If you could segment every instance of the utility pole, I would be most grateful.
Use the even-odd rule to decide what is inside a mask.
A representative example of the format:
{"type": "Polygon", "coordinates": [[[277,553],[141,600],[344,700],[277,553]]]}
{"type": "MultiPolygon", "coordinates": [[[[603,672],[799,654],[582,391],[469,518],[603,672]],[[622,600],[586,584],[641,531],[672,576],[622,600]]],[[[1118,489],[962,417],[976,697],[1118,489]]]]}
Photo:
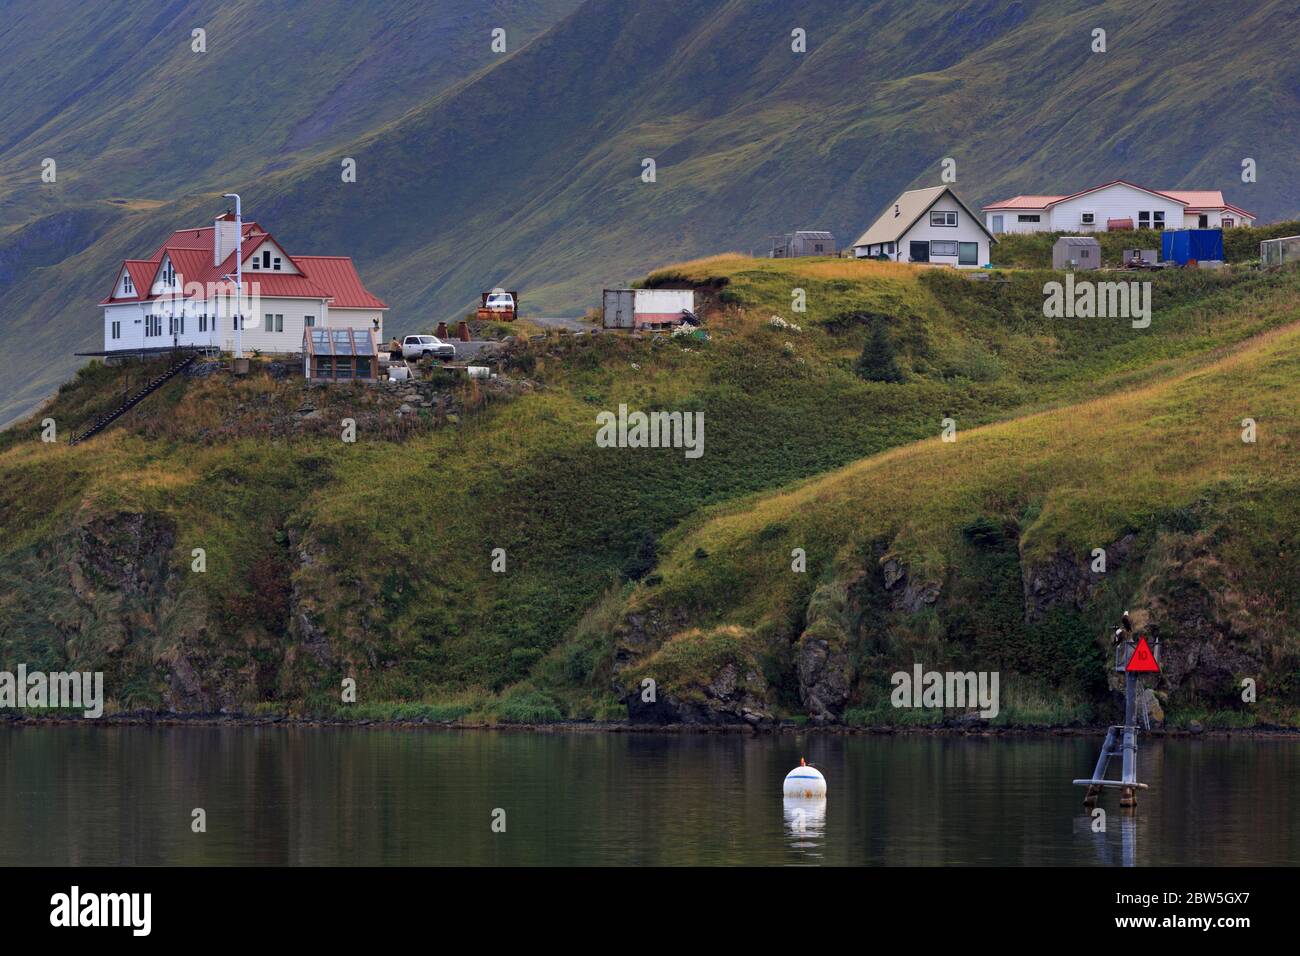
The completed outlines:
{"type": "Polygon", "coordinates": [[[242,308],[242,212],[240,195],[233,193],[223,194],[223,198],[233,198],[235,202],[236,230],[236,268],[235,272],[236,292],[236,305],[234,317],[236,340],[235,358],[242,358],[242,327],[243,323],[242,308]]]}
{"type": "Polygon", "coordinates": [[[1137,781],[1138,696],[1141,691],[1139,675],[1145,673],[1158,673],[1161,644],[1157,637],[1153,649],[1144,638],[1133,633],[1130,616],[1126,610],[1113,636],[1114,654],[1114,671],[1125,674],[1125,707],[1123,724],[1109,727],[1091,778],[1073,780],[1073,784],[1087,787],[1084,800],[1085,807],[1094,808],[1104,788],[1120,789],[1120,807],[1126,810],[1136,810],[1138,789],[1147,789],[1148,785],[1137,781]],[[1115,756],[1121,757],[1121,779],[1115,780],[1107,777],[1109,762],[1115,756]],[[1118,741],[1121,749],[1115,749],[1118,741]]]}

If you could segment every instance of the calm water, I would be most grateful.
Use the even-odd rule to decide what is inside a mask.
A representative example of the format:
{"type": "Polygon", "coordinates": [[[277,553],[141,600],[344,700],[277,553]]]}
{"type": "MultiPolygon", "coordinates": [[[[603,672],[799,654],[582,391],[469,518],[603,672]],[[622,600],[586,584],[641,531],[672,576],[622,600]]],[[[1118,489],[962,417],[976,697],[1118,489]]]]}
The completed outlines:
{"type": "Polygon", "coordinates": [[[0,726],[0,865],[45,864],[517,864],[1012,865],[1297,864],[1300,856],[1300,741],[1144,740],[1139,777],[1150,783],[1135,820],[1122,821],[1113,793],[1103,801],[1110,823],[1105,834],[1092,834],[1071,779],[1090,774],[1100,738],[775,737],[241,728],[96,728],[0,726]],[[781,798],[781,781],[803,752],[829,779],[829,799],[800,813],[781,798]],[[191,833],[191,811],[206,809],[207,833],[191,833]],[[493,833],[489,826],[496,807],[506,811],[506,833],[493,833]]]}

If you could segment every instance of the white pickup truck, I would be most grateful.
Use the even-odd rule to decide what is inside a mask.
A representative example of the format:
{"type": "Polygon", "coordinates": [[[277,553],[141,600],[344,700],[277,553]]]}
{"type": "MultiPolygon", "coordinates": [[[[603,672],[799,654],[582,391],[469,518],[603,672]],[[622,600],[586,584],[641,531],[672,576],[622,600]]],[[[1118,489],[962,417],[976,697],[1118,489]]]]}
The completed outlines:
{"type": "Polygon", "coordinates": [[[408,335],[402,341],[402,359],[418,361],[426,356],[441,359],[455,359],[455,347],[452,343],[443,341],[433,335],[408,335]]]}

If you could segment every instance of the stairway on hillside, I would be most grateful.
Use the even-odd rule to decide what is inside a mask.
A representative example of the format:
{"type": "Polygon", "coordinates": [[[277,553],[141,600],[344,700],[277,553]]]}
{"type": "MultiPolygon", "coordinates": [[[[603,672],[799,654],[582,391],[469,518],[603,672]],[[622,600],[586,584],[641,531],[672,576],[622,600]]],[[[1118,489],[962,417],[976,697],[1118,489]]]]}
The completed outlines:
{"type": "Polygon", "coordinates": [[[195,362],[199,353],[191,353],[185,358],[169,367],[164,373],[155,378],[113,410],[100,418],[87,428],[69,439],[69,445],[74,446],[94,436],[103,430],[158,389],[168,381],[195,362]]]}

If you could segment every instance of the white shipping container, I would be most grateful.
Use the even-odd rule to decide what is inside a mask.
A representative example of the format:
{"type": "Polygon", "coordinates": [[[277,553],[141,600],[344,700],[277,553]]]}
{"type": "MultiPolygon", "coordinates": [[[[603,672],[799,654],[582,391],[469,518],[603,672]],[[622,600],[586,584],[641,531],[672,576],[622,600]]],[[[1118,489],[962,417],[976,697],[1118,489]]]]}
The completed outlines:
{"type": "Polygon", "coordinates": [[[680,321],[684,309],[694,314],[694,294],[692,290],[665,289],[637,289],[635,301],[635,326],[653,325],[680,321]]]}

